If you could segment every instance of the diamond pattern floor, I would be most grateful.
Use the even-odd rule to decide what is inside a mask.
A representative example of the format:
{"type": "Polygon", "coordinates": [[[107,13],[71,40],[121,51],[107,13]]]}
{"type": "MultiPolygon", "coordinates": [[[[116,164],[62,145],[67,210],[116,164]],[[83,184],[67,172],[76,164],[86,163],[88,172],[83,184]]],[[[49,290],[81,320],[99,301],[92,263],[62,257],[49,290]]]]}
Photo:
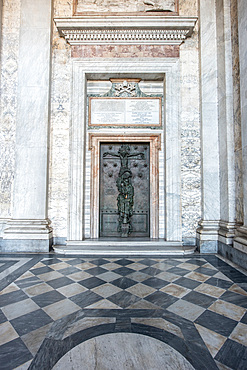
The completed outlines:
{"type": "Polygon", "coordinates": [[[51,369],[58,359],[64,354],[63,345],[56,350],[56,355],[51,355],[51,349],[59,339],[61,343],[66,343],[67,338],[76,343],[93,335],[117,331],[128,331],[153,336],[165,341],[172,336],[175,348],[181,352],[184,344],[187,349],[184,354],[196,369],[247,369],[247,276],[221,259],[217,256],[204,256],[196,255],[185,258],[66,258],[48,255],[19,255],[14,258],[4,255],[0,256],[0,275],[1,279],[0,308],[0,369],[29,368],[40,368],[51,369]],[[200,344],[200,350],[192,344],[191,337],[200,344]],[[198,362],[202,354],[204,350],[203,363],[198,362]]]}

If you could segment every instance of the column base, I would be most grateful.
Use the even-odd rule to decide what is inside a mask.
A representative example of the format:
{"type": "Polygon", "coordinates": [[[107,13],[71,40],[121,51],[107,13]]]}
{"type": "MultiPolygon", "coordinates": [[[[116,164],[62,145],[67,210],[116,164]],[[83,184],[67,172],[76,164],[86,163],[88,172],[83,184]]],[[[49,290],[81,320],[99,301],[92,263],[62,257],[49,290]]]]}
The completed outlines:
{"type": "Polygon", "coordinates": [[[219,221],[205,221],[202,220],[199,222],[199,226],[196,232],[196,242],[197,248],[200,253],[217,253],[218,251],[218,240],[219,234],[218,236],[219,230],[219,221]]]}
{"type": "Polygon", "coordinates": [[[233,242],[233,247],[238,250],[242,252],[247,254],[247,226],[242,226],[236,229],[236,235],[233,242]]]}
{"type": "MultiPolygon", "coordinates": [[[[234,246],[227,245],[220,242],[219,241],[218,249],[218,253],[226,258],[231,261],[235,263],[239,266],[245,269],[247,269],[247,252],[243,252],[239,249],[234,247],[234,246]]],[[[246,245],[246,249],[247,251],[247,246],[246,245]]]]}
{"type": "Polygon", "coordinates": [[[5,229],[3,234],[3,238],[1,242],[1,252],[48,252],[52,244],[53,239],[52,230],[49,219],[41,220],[34,220],[28,219],[16,220],[13,219],[8,221],[5,229]]]}
{"type": "Polygon", "coordinates": [[[220,221],[219,237],[218,240],[221,243],[228,245],[233,245],[233,240],[235,236],[236,227],[240,225],[236,225],[236,223],[232,222],[220,221]]]}

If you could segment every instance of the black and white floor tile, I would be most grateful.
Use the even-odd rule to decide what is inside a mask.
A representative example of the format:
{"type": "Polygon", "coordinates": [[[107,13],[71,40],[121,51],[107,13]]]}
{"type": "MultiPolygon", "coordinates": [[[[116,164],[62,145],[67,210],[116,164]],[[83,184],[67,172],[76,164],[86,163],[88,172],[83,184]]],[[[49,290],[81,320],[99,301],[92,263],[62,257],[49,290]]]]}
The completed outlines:
{"type": "MultiPolygon", "coordinates": [[[[62,357],[83,343],[99,336],[120,333],[131,333],[154,338],[181,354],[188,363],[184,368],[205,369],[231,369],[238,370],[247,368],[247,275],[217,256],[211,255],[195,255],[184,258],[100,258],[60,257],[54,254],[38,255],[0,255],[0,369],[53,369],[62,357]]],[[[156,353],[150,353],[151,358],[156,353]]],[[[121,341],[126,337],[122,336],[121,341]]]]}

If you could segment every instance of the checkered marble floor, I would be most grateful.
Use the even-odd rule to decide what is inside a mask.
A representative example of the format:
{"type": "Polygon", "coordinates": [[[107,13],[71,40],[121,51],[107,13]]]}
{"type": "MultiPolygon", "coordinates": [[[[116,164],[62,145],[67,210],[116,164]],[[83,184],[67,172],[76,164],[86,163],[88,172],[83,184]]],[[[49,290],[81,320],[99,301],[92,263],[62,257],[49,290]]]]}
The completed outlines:
{"type": "Polygon", "coordinates": [[[215,255],[195,255],[185,258],[84,258],[76,257],[64,258],[53,254],[39,255],[30,255],[0,255],[0,369],[51,369],[66,352],[85,340],[103,334],[119,332],[130,332],[148,335],[167,343],[182,354],[192,365],[195,369],[247,369],[247,275],[215,255]]]}

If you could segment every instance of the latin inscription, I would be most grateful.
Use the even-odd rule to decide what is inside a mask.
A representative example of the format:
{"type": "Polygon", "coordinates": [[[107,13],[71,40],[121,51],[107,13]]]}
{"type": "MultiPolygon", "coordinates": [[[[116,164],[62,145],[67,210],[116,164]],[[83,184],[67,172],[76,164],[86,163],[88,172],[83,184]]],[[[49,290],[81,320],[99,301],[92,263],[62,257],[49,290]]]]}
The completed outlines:
{"type": "Polygon", "coordinates": [[[90,98],[89,109],[89,125],[97,125],[119,126],[123,125],[140,126],[146,125],[151,126],[157,126],[161,125],[161,98],[157,97],[152,98],[90,98]]]}

